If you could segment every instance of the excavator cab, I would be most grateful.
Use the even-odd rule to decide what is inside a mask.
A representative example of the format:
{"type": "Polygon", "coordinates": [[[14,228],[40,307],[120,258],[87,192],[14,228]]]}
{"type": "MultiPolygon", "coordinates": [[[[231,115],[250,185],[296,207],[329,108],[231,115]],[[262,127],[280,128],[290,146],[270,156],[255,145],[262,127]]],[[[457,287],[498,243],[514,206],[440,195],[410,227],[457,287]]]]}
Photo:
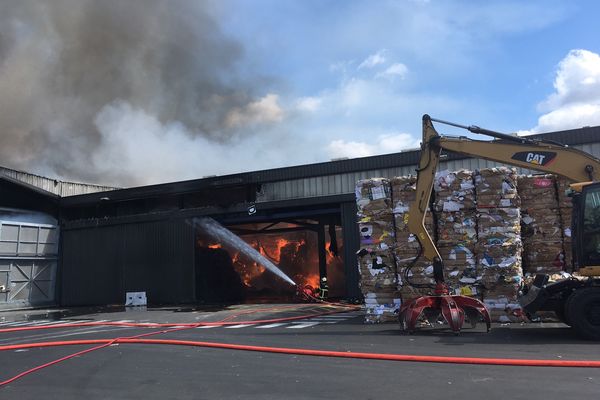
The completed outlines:
{"type": "Polygon", "coordinates": [[[573,238],[575,261],[575,267],[578,271],[580,275],[589,276],[596,276],[600,275],[600,182],[578,185],[574,185],[573,196],[573,238]]]}

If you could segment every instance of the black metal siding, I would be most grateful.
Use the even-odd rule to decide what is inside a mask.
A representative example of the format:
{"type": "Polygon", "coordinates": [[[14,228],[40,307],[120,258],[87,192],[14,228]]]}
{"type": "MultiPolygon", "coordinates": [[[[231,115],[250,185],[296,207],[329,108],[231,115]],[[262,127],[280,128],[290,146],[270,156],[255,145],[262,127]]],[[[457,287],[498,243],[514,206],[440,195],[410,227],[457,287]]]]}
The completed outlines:
{"type": "Polygon", "coordinates": [[[119,304],[123,302],[124,297],[121,266],[119,260],[122,256],[122,238],[124,234],[124,226],[112,226],[108,227],[76,230],[63,230],[62,234],[61,281],[61,305],[66,306],[119,304]]]}
{"type": "Polygon", "coordinates": [[[346,295],[348,299],[361,299],[361,294],[359,287],[359,274],[356,254],[359,249],[359,236],[358,225],[356,221],[357,208],[354,202],[341,203],[341,216],[344,246],[344,259],[346,282],[346,295]]]}
{"type": "Polygon", "coordinates": [[[183,219],[168,220],[104,226],[94,226],[76,229],[67,229],[63,230],[62,287],[62,306],[117,304],[123,304],[126,291],[147,291],[149,304],[161,304],[190,302],[194,300],[194,236],[192,227],[183,219]]]}

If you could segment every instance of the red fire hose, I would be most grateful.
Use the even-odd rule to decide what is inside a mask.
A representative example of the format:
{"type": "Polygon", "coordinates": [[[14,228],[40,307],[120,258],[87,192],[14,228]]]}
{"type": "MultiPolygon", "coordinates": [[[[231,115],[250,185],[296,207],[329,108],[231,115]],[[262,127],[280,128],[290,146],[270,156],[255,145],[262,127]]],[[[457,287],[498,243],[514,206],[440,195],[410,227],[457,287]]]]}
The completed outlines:
{"type": "Polygon", "coordinates": [[[24,376],[44,368],[83,354],[115,344],[153,344],[189,346],[224,349],[310,356],[413,362],[516,366],[545,367],[575,367],[600,368],[600,360],[560,360],[459,357],[394,354],[330,351],[324,350],[274,347],[195,341],[159,339],[143,339],[142,337],[166,333],[203,326],[220,325],[269,323],[299,319],[342,312],[357,308],[349,305],[347,309],[324,312],[301,316],[263,320],[226,322],[240,315],[251,313],[252,311],[244,312],[228,317],[221,321],[215,322],[176,324],[165,324],[100,322],[12,328],[0,330],[0,332],[7,332],[65,327],[73,327],[107,325],[154,328],[163,327],[176,327],[176,328],[129,337],[118,338],[31,343],[0,346],[0,351],[17,350],[23,349],[75,345],[96,345],[95,347],[78,352],[30,369],[0,383],[0,387],[6,385],[24,376]]]}
{"type": "MultiPolygon", "coordinates": [[[[4,386],[15,381],[20,378],[39,370],[86,353],[104,348],[124,340],[139,340],[139,338],[158,334],[167,333],[204,326],[221,326],[277,322],[302,319],[359,309],[359,306],[341,304],[336,306],[337,310],[327,311],[292,317],[262,320],[227,322],[242,315],[270,311],[279,311],[291,308],[297,308],[297,306],[282,306],[272,307],[242,311],[215,322],[193,323],[176,324],[172,323],[163,324],[155,323],[135,323],[113,322],[97,322],[69,324],[42,325],[31,327],[8,328],[0,330],[0,333],[28,330],[38,330],[65,327],[70,327],[68,328],[106,325],[134,327],[156,328],[161,327],[169,327],[170,329],[142,334],[130,337],[123,337],[106,340],[98,346],[71,354],[22,372],[6,380],[0,382],[0,387],[4,386]]],[[[34,343],[3,346],[0,351],[9,350],[14,346],[47,347],[42,343],[38,346],[34,343]]],[[[65,341],[63,342],[52,342],[57,345],[86,344],[85,341],[65,341]]]]}

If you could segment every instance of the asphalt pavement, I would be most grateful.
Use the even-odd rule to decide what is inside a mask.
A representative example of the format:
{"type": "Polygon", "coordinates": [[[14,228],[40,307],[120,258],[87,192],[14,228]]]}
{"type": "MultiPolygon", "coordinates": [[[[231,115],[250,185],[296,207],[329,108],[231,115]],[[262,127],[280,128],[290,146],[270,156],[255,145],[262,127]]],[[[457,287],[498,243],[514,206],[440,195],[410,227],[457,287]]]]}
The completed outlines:
{"type": "MultiPolygon", "coordinates": [[[[442,364],[334,358],[167,345],[115,344],[34,372],[0,388],[0,399],[186,399],[416,399],[458,398],[515,399],[596,398],[600,388],[600,369],[442,364]]],[[[304,318],[317,312],[331,310],[315,305],[241,305],[209,307],[134,308],[42,310],[0,313],[0,329],[35,326],[47,326],[95,321],[149,322],[182,324],[229,320],[229,326],[203,326],[153,335],[151,339],[168,339],[349,352],[477,357],[516,358],[562,360],[600,360],[599,343],[584,341],[576,337],[566,325],[556,323],[495,325],[489,334],[483,328],[465,329],[458,337],[445,329],[427,329],[412,335],[401,333],[398,324],[365,325],[361,310],[304,318]],[[284,321],[241,324],[233,322],[301,317],[284,321]]],[[[0,333],[0,345],[125,337],[160,331],[165,329],[118,326],[69,326],[51,329],[0,333]]],[[[67,346],[0,351],[0,382],[25,371],[94,345],[67,346]]]]}

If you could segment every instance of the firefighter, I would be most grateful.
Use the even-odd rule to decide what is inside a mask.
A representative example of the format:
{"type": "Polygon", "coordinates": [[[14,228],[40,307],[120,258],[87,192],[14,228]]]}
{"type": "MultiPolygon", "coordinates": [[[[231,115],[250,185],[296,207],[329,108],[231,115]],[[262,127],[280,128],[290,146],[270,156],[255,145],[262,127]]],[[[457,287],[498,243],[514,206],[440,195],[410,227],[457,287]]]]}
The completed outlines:
{"type": "Polygon", "coordinates": [[[328,284],[327,277],[322,277],[320,281],[319,292],[319,298],[322,300],[326,300],[328,296],[328,284]]]}

